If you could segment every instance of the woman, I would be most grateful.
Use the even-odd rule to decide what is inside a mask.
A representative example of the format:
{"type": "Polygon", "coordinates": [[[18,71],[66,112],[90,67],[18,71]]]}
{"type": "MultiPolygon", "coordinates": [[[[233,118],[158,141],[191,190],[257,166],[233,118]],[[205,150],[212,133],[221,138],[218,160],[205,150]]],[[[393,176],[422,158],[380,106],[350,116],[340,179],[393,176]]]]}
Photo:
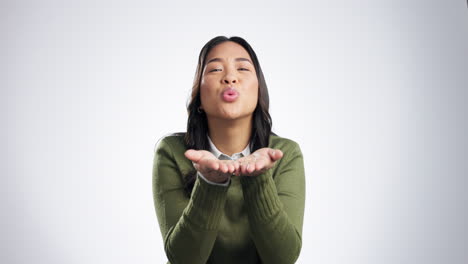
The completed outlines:
{"type": "Polygon", "coordinates": [[[167,257],[171,264],[224,263],[295,263],[300,253],[302,242],[302,232],[305,196],[305,183],[303,158],[299,145],[293,141],[271,133],[272,122],[268,111],[269,101],[267,87],[256,54],[243,38],[218,36],[209,41],[201,50],[188,111],[187,132],[164,137],[157,146],[154,158],[153,173],[153,192],[156,211],[167,257]]]}

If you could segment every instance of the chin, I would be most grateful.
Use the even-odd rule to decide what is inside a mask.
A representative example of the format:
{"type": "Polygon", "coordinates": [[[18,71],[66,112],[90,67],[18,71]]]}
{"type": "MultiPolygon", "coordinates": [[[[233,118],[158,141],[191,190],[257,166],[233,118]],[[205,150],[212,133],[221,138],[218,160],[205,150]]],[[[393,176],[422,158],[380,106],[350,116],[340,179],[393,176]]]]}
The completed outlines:
{"type": "Polygon", "coordinates": [[[212,117],[217,119],[228,120],[232,121],[241,119],[246,118],[253,115],[253,110],[250,112],[244,110],[246,109],[242,109],[239,107],[224,107],[220,108],[216,109],[218,110],[212,109],[212,117]]]}
{"type": "Polygon", "coordinates": [[[218,118],[228,120],[235,120],[241,118],[241,116],[236,114],[225,114],[218,116],[218,118]]]}
{"type": "Polygon", "coordinates": [[[220,114],[220,118],[228,120],[236,120],[249,117],[250,116],[252,116],[252,113],[248,113],[232,112],[226,112],[221,115],[220,114]]]}

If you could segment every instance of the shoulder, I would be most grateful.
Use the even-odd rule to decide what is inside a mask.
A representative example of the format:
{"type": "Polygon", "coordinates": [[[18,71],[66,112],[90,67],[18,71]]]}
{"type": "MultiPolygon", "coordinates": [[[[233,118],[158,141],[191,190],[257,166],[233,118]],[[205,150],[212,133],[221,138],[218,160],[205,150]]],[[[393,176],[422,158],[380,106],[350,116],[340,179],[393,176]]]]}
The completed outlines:
{"type": "MultiPolygon", "coordinates": [[[[300,147],[298,143],[291,139],[278,136],[279,135],[272,134],[270,137],[270,142],[269,147],[275,149],[280,149],[283,153],[283,157],[275,165],[273,172],[273,177],[277,184],[289,184],[280,180],[284,177],[279,176],[286,171],[295,175],[294,178],[299,179],[304,177],[303,168],[304,158],[300,147]]],[[[290,182],[290,177],[288,176],[287,182],[290,182]]]]}
{"type": "Polygon", "coordinates": [[[185,174],[189,171],[193,170],[191,161],[186,158],[184,154],[187,149],[184,142],[185,133],[172,133],[164,136],[159,139],[154,148],[154,154],[155,160],[161,161],[162,160],[166,161],[169,160],[175,164],[182,173],[185,174]]]}
{"type": "Polygon", "coordinates": [[[269,147],[275,149],[279,149],[285,153],[290,153],[299,152],[300,154],[301,150],[299,144],[295,141],[291,139],[283,137],[281,137],[275,134],[270,135],[269,143],[269,147]]]}
{"type": "Polygon", "coordinates": [[[168,150],[173,153],[176,153],[182,151],[183,153],[186,149],[184,141],[185,133],[181,132],[177,132],[179,133],[171,133],[167,134],[159,139],[156,143],[154,147],[154,152],[157,152],[163,150],[168,150]]]}

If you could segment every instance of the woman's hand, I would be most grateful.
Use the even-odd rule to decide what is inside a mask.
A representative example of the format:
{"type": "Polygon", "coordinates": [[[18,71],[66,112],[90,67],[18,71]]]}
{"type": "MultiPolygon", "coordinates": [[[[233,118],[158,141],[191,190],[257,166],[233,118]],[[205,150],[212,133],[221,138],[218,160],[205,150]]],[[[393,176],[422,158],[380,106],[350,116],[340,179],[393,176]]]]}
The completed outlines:
{"type": "Polygon", "coordinates": [[[202,174],[207,180],[218,183],[223,183],[227,181],[233,173],[235,173],[239,168],[239,163],[235,161],[231,160],[218,160],[211,152],[204,150],[196,150],[190,149],[185,152],[186,157],[193,162],[194,168],[202,174]]]}
{"type": "Polygon", "coordinates": [[[273,167],[276,161],[282,158],[283,154],[281,150],[277,149],[265,148],[261,148],[256,151],[249,156],[238,159],[237,161],[239,164],[239,169],[236,174],[240,176],[257,176],[263,173],[269,169],[273,167]]]}
{"type": "Polygon", "coordinates": [[[274,166],[276,161],[282,158],[283,154],[281,150],[268,148],[261,148],[250,155],[239,159],[235,161],[231,160],[218,160],[211,152],[204,150],[196,150],[190,149],[185,152],[185,156],[192,161],[195,169],[204,175],[204,177],[210,181],[218,183],[223,183],[227,181],[231,175],[244,176],[258,176],[274,166]]]}

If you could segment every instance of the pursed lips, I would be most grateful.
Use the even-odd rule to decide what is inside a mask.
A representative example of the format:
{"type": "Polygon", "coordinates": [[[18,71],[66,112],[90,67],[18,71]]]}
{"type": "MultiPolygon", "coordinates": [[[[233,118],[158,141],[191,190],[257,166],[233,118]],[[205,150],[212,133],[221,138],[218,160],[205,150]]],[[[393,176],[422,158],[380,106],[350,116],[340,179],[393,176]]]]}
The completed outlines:
{"type": "Polygon", "coordinates": [[[238,98],[239,94],[237,90],[232,86],[229,86],[224,89],[223,90],[222,95],[222,99],[227,102],[232,102],[236,100],[238,98]]]}

